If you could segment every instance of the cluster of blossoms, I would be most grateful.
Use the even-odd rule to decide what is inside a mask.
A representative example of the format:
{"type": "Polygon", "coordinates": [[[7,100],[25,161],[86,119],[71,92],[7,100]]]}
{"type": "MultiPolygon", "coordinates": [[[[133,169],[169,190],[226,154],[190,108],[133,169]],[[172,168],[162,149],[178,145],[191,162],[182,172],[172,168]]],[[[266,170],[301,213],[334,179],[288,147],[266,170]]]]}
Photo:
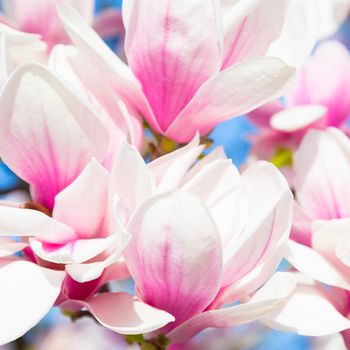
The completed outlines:
{"type": "Polygon", "coordinates": [[[0,157],[9,168],[30,187],[27,198],[21,202],[6,200],[0,201],[0,346],[20,337],[33,327],[55,306],[74,319],[88,315],[105,327],[146,349],[187,348],[189,340],[205,329],[235,326],[258,320],[271,327],[311,336],[327,335],[342,332],[349,345],[350,314],[350,194],[346,187],[350,174],[350,143],[346,121],[350,114],[350,55],[339,41],[329,40],[321,43],[311,55],[317,41],[335,31],[350,7],[348,0],[331,7],[332,1],[278,0],[124,0],[122,11],[106,10],[93,19],[93,0],[3,0],[4,13],[0,20],[0,157]],[[218,123],[243,114],[261,128],[252,138],[252,154],[248,165],[240,173],[220,147],[203,156],[203,151],[210,142],[208,135],[218,123]],[[117,48],[119,57],[101,39],[117,35],[124,37],[126,46],[117,48]],[[113,290],[114,281],[127,281],[134,286],[134,293],[113,290]],[[288,272],[276,272],[283,258],[291,264],[288,272]]]}

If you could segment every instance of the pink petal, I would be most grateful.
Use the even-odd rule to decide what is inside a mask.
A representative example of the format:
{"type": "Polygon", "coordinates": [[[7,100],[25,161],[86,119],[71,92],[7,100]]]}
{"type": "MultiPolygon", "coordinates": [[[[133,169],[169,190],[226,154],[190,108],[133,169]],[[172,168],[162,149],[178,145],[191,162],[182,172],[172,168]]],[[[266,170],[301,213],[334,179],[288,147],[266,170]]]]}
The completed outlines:
{"type": "Polygon", "coordinates": [[[140,84],[128,66],[117,57],[102,40],[97,33],[92,30],[85,22],[78,12],[68,6],[62,5],[58,7],[58,13],[64,27],[71,39],[85,58],[89,59],[91,64],[95,67],[99,67],[99,71],[106,84],[110,84],[115,91],[122,97],[137,108],[147,120],[155,131],[160,132],[159,126],[149,105],[142,91],[140,84]]]}
{"type": "Polygon", "coordinates": [[[177,188],[183,179],[186,173],[196,161],[203,150],[204,146],[199,145],[199,136],[197,133],[193,140],[185,146],[177,150],[155,160],[148,164],[148,167],[151,171],[155,179],[158,193],[169,191],[177,188]]]}
{"type": "Polygon", "coordinates": [[[35,210],[18,208],[5,206],[0,206],[0,236],[32,236],[43,239],[47,242],[52,242],[54,243],[58,241],[62,242],[77,238],[75,232],[68,226],[60,222],[59,222],[43,213],[35,210]]]}
{"type": "Polygon", "coordinates": [[[207,165],[217,160],[223,160],[228,159],[222,146],[218,146],[212,151],[204,157],[200,159],[188,170],[186,174],[183,178],[181,183],[184,184],[186,183],[195,176],[207,165]]]}
{"type": "Polygon", "coordinates": [[[0,345],[6,344],[20,337],[37,324],[49,311],[54,304],[60,292],[62,283],[65,275],[63,271],[55,271],[42,268],[30,262],[17,260],[13,261],[0,261],[0,281],[1,285],[0,298],[0,306],[1,310],[0,317],[1,330],[0,337],[0,345]]]}
{"type": "Polygon", "coordinates": [[[226,68],[244,60],[265,55],[271,43],[278,38],[281,33],[287,11],[289,0],[284,0],[276,2],[275,0],[249,1],[239,1],[234,4],[228,0],[221,0],[225,39],[225,48],[222,69],[226,68]]]}
{"type": "Polygon", "coordinates": [[[284,25],[280,37],[273,42],[266,54],[268,56],[277,57],[281,59],[290,66],[299,67],[303,64],[310,55],[316,44],[318,38],[319,22],[317,14],[318,1],[292,0],[294,1],[289,1],[287,12],[284,19],[284,25]]]}
{"type": "Polygon", "coordinates": [[[73,264],[82,263],[96,257],[114,245],[117,239],[115,236],[110,236],[106,238],[86,239],[80,239],[64,244],[48,244],[35,239],[30,239],[30,245],[35,254],[44,260],[58,264],[73,264]]]}
{"type": "Polygon", "coordinates": [[[192,0],[191,2],[166,0],[156,4],[150,0],[134,1],[128,10],[130,21],[126,35],[125,47],[129,64],[140,82],[160,126],[164,131],[172,122],[195,94],[199,87],[214,74],[218,72],[221,64],[221,49],[219,39],[216,9],[211,0],[192,0]]]}
{"type": "Polygon", "coordinates": [[[5,12],[20,29],[25,32],[40,34],[44,41],[48,43],[50,49],[56,44],[68,42],[68,38],[59,22],[59,21],[56,11],[56,6],[61,3],[69,4],[75,7],[85,18],[88,22],[92,21],[94,8],[94,0],[52,0],[48,1],[42,0],[33,0],[30,4],[25,0],[3,0],[3,7],[5,12]]]}
{"type": "Polygon", "coordinates": [[[302,130],[324,120],[327,113],[326,107],[319,105],[313,105],[309,104],[311,105],[300,106],[289,108],[282,111],[278,112],[271,117],[270,122],[270,127],[278,131],[287,133],[302,130]]]}
{"type": "Polygon", "coordinates": [[[28,61],[45,62],[46,58],[46,44],[40,40],[40,36],[35,34],[30,34],[18,31],[6,26],[0,24],[0,39],[2,47],[0,55],[0,86],[3,87],[10,75],[17,66],[28,61]]]}
{"type": "Polygon", "coordinates": [[[238,185],[236,187],[229,189],[213,202],[208,205],[208,208],[218,228],[223,248],[223,260],[224,266],[231,262],[232,252],[236,249],[237,241],[243,230],[247,219],[247,210],[244,200],[242,186],[238,185]],[[230,212],[230,215],[226,214],[230,212]]]}
{"type": "Polygon", "coordinates": [[[350,228],[350,219],[347,218],[343,219],[326,221],[314,221],[312,227],[312,248],[318,252],[337,268],[346,276],[350,274],[348,255],[348,244],[350,228]]]}
{"type": "Polygon", "coordinates": [[[302,244],[307,246],[311,246],[312,228],[312,224],[313,220],[309,216],[307,212],[300,206],[298,202],[295,202],[294,205],[293,222],[291,234],[291,238],[295,241],[302,244]]]}
{"type": "Polygon", "coordinates": [[[177,191],[157,196],[145,203],[132,218],[129,228],[132,238],[124,254],[131,274],[135,281],[139,295],[144,302],[169,312],[176,317],[176,324],[179,324],[188,318],[201,311],[211,302],[218,290],[221,274],[222,265],[221,244],[214,224],[207,210],[197,198],[189,193],[177,191]],[[206,268],[205,275],[201,270],[205,264],[206,268]]]}
{"type": "Polygon", "coordinates": [[[323,105],[328,109],[327,118],[327,125],[338,127],[343,124],[350,114],[350,93],[347,88],[348,81],[350,80],[350,56],[345,46],[336,41],[329,41],[320,45],[314,54],[300,72],[297,84],[288,96],[288,100],[293,104],[316,104],[323,105]],[[325,85],[321,82],[327,82],[325,85]]]}
{"type": "Polygon", "coordinates": [[[117,141],[121,142],[123,139],[128,138],[129,142],[139,148],[141,148],[143,141],[143,130],[139,114],[119,97],[113,89],[109,86],[101,75],[100,70],[95,66],[74,47],[70,46],[57,45],[51,52],[48,65],[68,83],[76,88],[81,94],[83,98],[88,99],[96,110],[96,113],[109,130],[111,136],[110,144],[111,152],[111,158],[114,158],[116,150],[119,146],[117,141]]]}
{"type": "Polygon", "coordinates": [[[237,168],[235,167],[230,159],[224,159],[215,161],[208,164],[201,169],[201,171],[194,176],[186,183],[182,186],[182,190],[189,191],[198,196],[208,207],[226,192],[232,189],[239,184],[240,180],[239,174],[237,168]]]}
{"type": "Polygon", "coordinates": [[[32,63],[19,68],[6,85],[1,96],[2,103],[0,109],[1,127],[0,134],[1,138],[0,151],[3,159],[15,173],[32,185],[32,191],[35,200],[52,210],[54,196],[73,181],[94,155],[100,160],[105,155],[108,139],[108,135],[96,116],[89,108],[44,67],[32,63]]]}
{"type": "Polygon", "coordinates": [[[198,333],[207,328],[212,327],[218,328],[225,327],[234,326],[254,321],[267,316],[275,310],[280,308],[286,302],[296,286],[296,279],[291,273],[276,273],[265,286],[260,289],[247,303],[229,307],[223,309],[207,311],[200,314],[188,320],[170,332],[167,336],[175,342],[182,342],[186,341],[198,333]]]}
{"type": "Polygon", "coordinates": [[[307,212],[308,216],[313,219],[321,219],[326,220],[350,216],[350,193],[344,190],[347,186],[350,175],[350,144],[347,138],[339,131],[332,128],[325,132],[312,130],[306,135],[299,149],[294,156],[294,167],[295,173],[294,184],[296,191],[298,201],[303,210],[307,212]]]}
{"type": "MultiPolygon", "coordinates": [[[[241,299],[252,293],[266,283],[277,270],[286,251],[286,245],[285,243],[286,239],[282,238],[275,248],[273,252],[263,260],[246,275],[236,282],[222,289],[219,294],[210,307],[212,309],[224,304],[228,304],[241,299]]],[[[288,232],[284,235],[288,237],[288,232]]]]}
{"type": "Polygon", "coordinates": [[[247,113],[282,94],[283,90],[290,81],[294,74],[294,69],[289,67],[283,62],[277,58],[265,57],[248,60],[226,69],[215,75],[205,83],[204,83],[191,100],[165,132],[167,136],[180,142],[186,142],[191,139],[197,130],[203,135],[207,133],[220,122],[224,121],[236,116],[247,113]]]}
{"type": "MultiPolygon", "coordinates": [[[[61,0],[62,2],[63,3],[71,6],[75,8],[81,15],[84,18],[85,22],[91,25],[93,21],[94,17],[95,5],[95,0],[61,0]]],[[[57,13],[57,6],[55,9],[57,13]]]]}
{"type": "Polygon", "coordinates": [[[330,295],[322,285],[311,282],[305,282],[301,281],[287,302],[283,307],[267,317],[264,322],[269,326],[279,330],[292,332],[303,335],[312,336],[322,336],[332,334],[350,328],[350,321],[343,316],[335,307],[330,295]]]}
{"type": "Polygon", "coordinates": [[[126,293],[103,293],[85,302],[75,301],[71,301],[61,306],[71,308],[74,306],[86,307],[103,326],[115,332],[122,334],[141,334],[148,333],[163,327],[170,322],[174,321],[174,317],[165,311],[159,310],[140,301],[126,293]]]}
{"type": "Polygon", "coordinates": [[[283,176],[279,173],[277,169],[269,163],[263,162],[259,162],[246,170],[242,175],[243,190],[242,197],[245,202],[241,205],[246,205],[246,212],[242,210],[243,218],[236,221],[245,220],[245,224],[241,233],[237,238],[235,246],[230,245],[224,249],[230,248],[232,251],[224,251],[230,257],[225,267],[224,278],[222,284],[224,286],[234,283],[251,271],[259,262],[267,258],[274,250],[279,241],[289,235],[292,219],[292,213],[293,197],[288,185],[283,176]]]}
{"type": "Polygon", "coordinates": [[[135,209],[143,202],[151,196],[153,191],[153,182],[149,171],[142,157],[135,147],[131,146],[127,143],[123,143],[120,148],[120,150],[115,159],[114,162],[111,175],[110,192],[110,200],[117,194],[126,201],[129,208],[131,209],[135,209]]]}
{"type": "Polygon", "coordinates": [[[350,290],[350,281],[346,274],[344,274],[320,254],[316,251],[310,248],[291,241],[288,244],[288,249],[285,256],[289,263],[305,275],[323,283],[350,290]]]}
{"type": "Polygon", "coordinates": [[[122,266],[123,264],[119,262],[121,258],[121,255],[125,248],[130,238],[129,234],[120,234],[111,239],[111,240],[115,241],[115,244],[109,244],[108,250],[110,251],[109,255],[103,260],[99,261],[81,264],[71,264],[66,266],[66,271],[71,277],[71,278],[80,283],[92,281],[100,277],[105,272],[106,272],[103,277],[104,280],[109,278],[114,280],[121,279],[126,279],[130,277],[130,275],[126,268],[122,266]],[[110,269],[107,272],[106,269],[110,269]]]}
{"type": "Polygon", "coordinates": [[[53,213],[54,218],[68,225],[74,229],[80,239],[84,239],[102,237],[108,233],[104,231],[103,223],[107,210],[108,200],[109,174],[107,170],[103,167],[93,158],[87,165],[80,175],[67,187],[62,191],[56,195],[53,213]]]}

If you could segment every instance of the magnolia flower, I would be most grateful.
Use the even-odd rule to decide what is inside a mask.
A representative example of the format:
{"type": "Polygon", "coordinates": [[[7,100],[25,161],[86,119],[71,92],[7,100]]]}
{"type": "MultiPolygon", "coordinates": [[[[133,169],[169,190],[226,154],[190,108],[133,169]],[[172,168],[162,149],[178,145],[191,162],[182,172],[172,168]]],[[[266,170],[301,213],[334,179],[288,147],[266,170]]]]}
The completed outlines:
{"type": "MultiPolygon", "coordinates": [[[[136,284],[137,297],[147,304],[172,314],[176,320],[157,332],[164,334],[174,342],[184,342],[207,327],[226,327],[248,322],[264,316],[284,303],[295,286],[295,279],[288,274],[280,273],[273,275],[282,257],[290,229],[292,196],[288,186],[281,174],[270,164],[262,162],[251,167],[240,176],[230,160],[226,158],[220,149],[205,158],[189,169],[203,149],[196,138],[192,143],[177,151],[156,160],[146,165],[134,147],[124,144],[112,170],[113,191],[118,199],[118,206],[115,214],[131,237],[124,254],[130,272],[136,284]],[[248,303],[221,309],[222,305],[245,298],[256,292],[248,303]]],[[[91,311],[105,327],[118,332],[115,324],[118,320],[118,313],[110,303],[97,307],[89,302],[79,303],[91,311]]],[[[145,326],[144,333],[150,332],[145,326]]]]}
{"type": "Polygon", "coordinates": [[[298,18],[302,18],[297,29],[303,31],[297,46],[290,29],[296,27],[293,21],[295,11],[288,11],[293,2],[286,0],[279,1],[261,0],[245,2],[233,2],[221,0],[219,4],[210,0],[180,1],[163,1],[155,4],[151,1],[129,1],[123,1],[123,18],[126,31],[125,48],[129,66],[125,64],[113,54],[97,35],[86,25],[77,11],[67,6],[59,6],[59,13],[65,28],[74,43],[99,70],[100,74],[104,74],[105,82],[139,110],[153,130],[178,142],[189,142],[198,130],[204,136],[217,124],[234,116],[245,113],[275,97],[280,95],[293,76],[294,70],[278,57],[272,57],[274,53],[287,51],[289,56],[290,51],[284,49],[287,41],[294,50],[293,54],[304,56],[313,46],[313,23],[308,22],[309,16],[299,11],[298,18]],[[283,36],[291,40],[284,40],[269,51],[272,43],[283,36]]]}
{"type": "MultiPolygon", "coordinates": [[[[88,300],[109,280],[129,278],[129,273],[121,259],[121,252],[129,237],[120,227],[119,223],[109,215],[116,202],[110,199],[110,171],[104,165],[108,149],[109,135],[104,125],[86,103],[71,91],[52,73],[43,66],[31,64],[17,69],[4,88],[0,100],[0,132],[2,141],[0,147],[1,157],[16,174],[30,184],[33,201],[20,205],[6,203],[0,206],[0,237],[21,237],[24,243],[3,242],[2,249],[9,255],[21,250],[25,253],[26,259],[15,260],[8,258],[0,260],[0,283],[7,285],[0,291],[2,311],[0,318],[1,325],[0,344],[13,340],[35,325],[55,303],[70,309],[69,300],[88,300]],[[28,295],[26,283],[33,283],[28,295]],[[17,318],[21,318],[21,324],[16,323],[17,318]],[[12,309],[14,303],[19,305],[12,309]]],[[[162,326],[173,320],[173,316],[142,303],[126,293],[110,293],[107,299],[119,310],[117,319],[122,333],[139,333],[139,329],[146,321],[148,329],[153,330],[162,326]]],[[[97,296],[91,300],[91,305],[101,305],[101,299],[97,296]]]]}
{"type": "Polygon", "coordinates": [[[253,138],[253,154],[263,159],[271,159],[283,149],[293,150],[299,145],[305,134],[310,129],[324,129],[330,126],[336,127],[348,131],[345,123],[350,114],[350,93],[347,87],[350,82],[350,56],[347,50],[341,43],[334,41],[328,41],[321,44],[313,55],[299,72],[295,86],[286,94],[284,103],[280,101],[271,102],[249,114],[250,119],[262,129],[253,138]]]}
{"type": "Polygon", "coordinates": [[[115,9],[108,9],[104,11],[93,21],[95,4],[95,0],[6,0],[2,0],[3,14],[1,21],[6,24],[24,32],[39,34],[46,43],[49,51],[57,44],[70,42],[62,27],[58,18],[56,10],[57,5],[62,3],[70,5],[77,9],[89,24],[93,24],[98,32],[102,35],[106,37],[116,36],[122,29],[121,17],[119,11],[115,9]]]}
{"type": "Polygon", "coordinates": [[[291,330],[305,335],[322,336],[342,331],[350,328],[350,322],[348,318],[350,311],[349,298],[350,292],[349,268],[350,198],[347,189],[350,173],[350,142],[344,134],[337,129],[331,128],[324,131],[309,131],[295,155],[294,173],[295,171],[294,186],[296,194],[295,212],[292,233],[292,238],[298,242],[290,241],[286,257],[292,265],[307,277],[302,277],[299,284],[286,307],[272,316],[268,323],[284,330],[291,330]]]}

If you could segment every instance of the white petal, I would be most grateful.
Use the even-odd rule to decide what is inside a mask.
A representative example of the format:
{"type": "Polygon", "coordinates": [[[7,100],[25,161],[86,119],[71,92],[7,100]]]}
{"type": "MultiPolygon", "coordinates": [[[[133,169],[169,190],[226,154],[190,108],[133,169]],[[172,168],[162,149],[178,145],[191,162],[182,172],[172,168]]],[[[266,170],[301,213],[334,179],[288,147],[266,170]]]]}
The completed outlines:
{"type": "Polygon", "coordinates": [[[1,326],[0,339],[0,345],[2,345],[16,339],[21,336],[38,323],[49,311],[55,302],[60,292],[65,273],[61,271],[50,270],[42,268],[35,264],[25,261],[16,261],[0,262],[0,282],[1,286],[0,293],[0,322],[1,326]]]}

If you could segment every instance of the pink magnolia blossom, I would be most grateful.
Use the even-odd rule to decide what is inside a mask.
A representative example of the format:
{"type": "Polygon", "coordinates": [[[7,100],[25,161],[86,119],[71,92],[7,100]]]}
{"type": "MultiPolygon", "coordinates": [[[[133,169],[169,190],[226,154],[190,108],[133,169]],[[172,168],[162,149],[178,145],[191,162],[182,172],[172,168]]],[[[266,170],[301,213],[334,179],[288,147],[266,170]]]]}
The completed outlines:
{"type": "Polygon", "coordinates": [[[350,141],[342,132],[333,128],[322,131],[309,131],[295,155],[294,173],[295,171],[294,185],[296,196],[292,236],[295,241],[290,241],[286,255],[289,262],[307,278],[302,277],[293,295],[285,308],[271,316],[270,322],[279,328],[296,332],[306,335],[326,335],[346,330],[350,328],[349,316],[350,312],[349,296],[350,291],[349,268],[350,198],[347,189],[350,173],[350,141]]]}
{"type": "MultiPolygon", "coordinates": [[[[117,203],[110,195],[110,171],[103,165],[108,151],[109,135],[105,126],[85,101],[68,89],[56,76],[43,66],[32,64],[18,68],[5,86],[0,97],[0,132],[2,141],[0,147],[1,157],[17,175],[30,184],[33,201],[22,206],[6,203],[0,206],[0,237],[22,237],[23,242],[17,243],[7,239],[1,242],[1,248],[6,257],[0,260],[0,283],[7,286],[0,291],[0,302],[3,311],[0,317],[2,328],[0,335],[0,344],[13,340],[35,325],[55,303],[69,309],[70,300],[89,300],[98,320],[100,303],[106,296],[91,297],[109,280],[129,278],[129,273],[121,257],[121,253],[128,239],[128,235],[110,214],[117,203]],[[17,260],[6,256],[21,250],[25,253],[26,259],[17,260]],[[21,324],[17,324],[16,318],[22,318],[21,324]]],[[[119,310],[117,317],[120,333],[139,333],[145,322],[148,330],[154,330],[173,320],[172,316],[163,311],[157,310],[124,293],[112,293],[107,295],[109,304],[119,310]]]]}
{"type": "MultiPolygon", "coordinates": [[[[113,183],[113,193],[117,194],[119,209],[115,213],[131,237],[124,254],[130,272],[136,283],[137,296],[147,304],[170,313],[176,321],[159,330],[174,342],[184,342],[207,327],[224,327],[245,323],[263,317],[284,303],[295,286],[295,279],[288,274],[280,273],[273,275],[283,255],[291,224],[292,195],[284,178],[271,164],[261,162],[245,171],[241,177],[230,160],[226,158],[220,148],[191,167],[203,149],[195,138],[189,145],[146,165],[136,150],[125,144],[112,171],[113,183]],[[255,293],[248,303],[221,309],[222,305],[245,298],[255,293]]],[[[112,312],[110,304],[100,305],[100,323],[117,332],[114,319],[118,314],[112,312]],[[103,317],[101,311],[103,307],[108,309],[103,317]]],[[[83,304],[93,315],[97,309],[88,302],[83,304]]]]}
{"type": "Polygon", "coordinates": [[[56,7],[60,4],[69,4],[79,11],[89,25],[94,25],[97,31],[102,35],[106,37],[115,36],[122,31],[122,23],[119,11],[115,9],[108,9],[104,11],[93,21],[95,4],[95,0],[6,0],[2,0],[3,11],[4,11],[1,21],[6,24],[24,32],[39,34],[46,43],[49,51],[57,44],[62,43],[69,43],[69,39],[62,26],[57,15],[56,7]]]}
{"type": "Polygon", "coordinates": [[[178,142],[189,142],[198,130],[204,136],[217,124],[232,117],[249,111],[281,94],[283,89],[293,76],[295,70],[278,58],[273,56],[275,52],[284,52],[280,49],[285,40],[270,51],[270,44],[284,36],[290,38],[289,44],[295,49],[293,53],[303,55],[315,44],[312,39],[313,25],[298,12],[298,18],[302,18],[299,29],[304,31],[298,47],[289,27],[295,28],[289,9],[292,3],[288,0],[279,1],[259,0],[240,2],[203,0],[187,1],[164,1],[155,3],[151,1],[129,1],[123,1],[123,18],[126,31],[125,48],[129,66],[125,65],[117,56],[113,54],[92,29],[87,26],[74,8],[60,5],[59,11],[64,27],[74,43],[99,70],[105,76],[105,82],[139,110],[153,130],[178,142]],[[287,21],[290,25],[285,28],[287,21]]]}
{"type": "Polygon", "coordinates": [[[285,95],[285,102],[277,101],[271,102],[250,113],[250,119],[261,128],[257,135],[253,137],[253,147],[252,152],[260,158],[265,159],[271,159],[280,148],[294,150],[299,145],[305,134],[310,129],[324,129],[330,126],[340,128],[347,132],[346,120],[350,115],[350,93],[347,87],[350,82],[350,56],[347,50],[341,43],[334,41],[328,41],[321,44],[299,72],[295,86],[285,95]]]}

